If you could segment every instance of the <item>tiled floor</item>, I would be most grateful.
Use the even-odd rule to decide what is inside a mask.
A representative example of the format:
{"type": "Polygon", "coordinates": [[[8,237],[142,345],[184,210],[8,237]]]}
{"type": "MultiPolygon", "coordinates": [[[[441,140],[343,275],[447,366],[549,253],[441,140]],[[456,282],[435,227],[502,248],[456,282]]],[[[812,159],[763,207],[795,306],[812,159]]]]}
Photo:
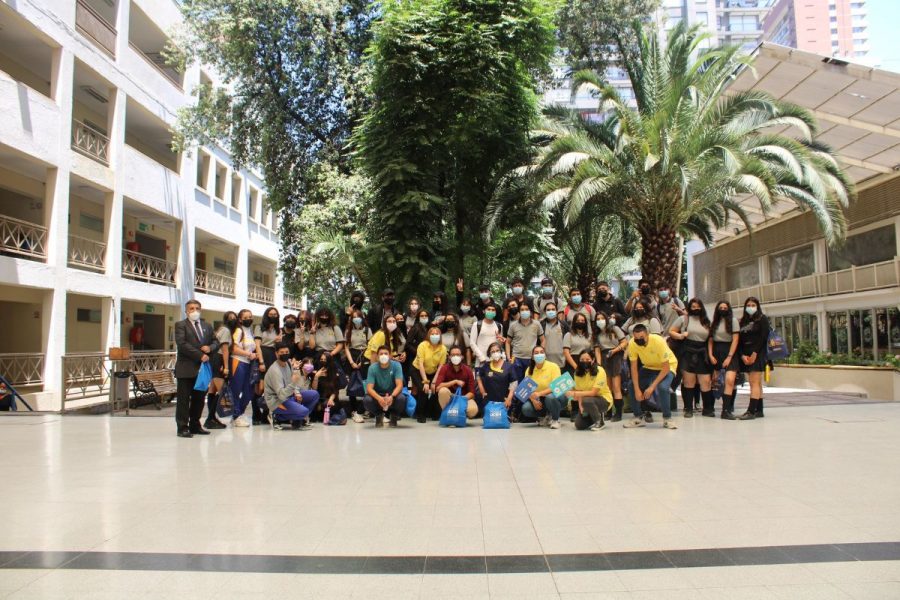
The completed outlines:
{"type": "Polygon", "coordinates": [[[281,432],[260,428],[221,431],[204,438],[178,439],[168,419],[91,417],[15,416],[0,418],[0,499],[0,598],[171,598],[418,597],[527,598],[900,598],[900,544],[877,544],[900,541],[900,403],[769,407],[766,420],[734,423],[700,417],[679,422],[678,431],[663,431],[659,423],[634,431],[612,425],[597,433],[518,426],[508,431],[446,430],[403,421],[400,430],[374,430],[370,425],[281,432]]]}

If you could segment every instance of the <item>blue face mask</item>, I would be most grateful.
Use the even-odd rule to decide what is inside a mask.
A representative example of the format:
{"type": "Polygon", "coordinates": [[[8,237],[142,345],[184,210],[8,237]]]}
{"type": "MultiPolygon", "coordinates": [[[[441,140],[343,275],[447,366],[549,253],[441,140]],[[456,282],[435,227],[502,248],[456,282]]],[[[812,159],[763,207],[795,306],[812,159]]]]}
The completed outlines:
{"type": "Polygon", "coordinates": [[[483,292],[479,293],[479,298],[482,300],[487,300],[490,296],[490,294],[486,292],[483,292]]]}
{"type": "Polygon", "coordinates": [[[545,361],[546,356],[543,354],[536,354],[532,356],[536,364],[540,365],[541,364],[545,361]]]}
{"type": "Polygon", "coordinates": [[[513,294],[518,296],[522,294],[524,290],[523,291],[523,287],[519,286],[513,286],[512,289],[513,294]]]}
{"type": "Polygon", "coordinates": [[[543,290],[542,290],[545,295],[551,295],[553,291],[553,288],[551,287],[543,287],[543,290]]]}
{"type": "Polygon", "coordinates": [[[530,319],[531,315],[530,311],[526,310],[525,311],[521,311],[520,314],[521,319],[525,320],[530,319]]]}
{"type": "Polygon", "coordinates": [[[581,303],[582,301],[582,296],[580,295],[575,295],[571,297],[571,299],[572,303],[577,305],[581,303]]]}
{"type": "Polygon", "coordinates": [[[357,326],[359,326],[362,324],[363,320],[362,318],[358,317],[354,317],[352,320],[353,324],[357,326]]]}
{"type": "Polygon", "coordinates": [[[429,337],[431,343],[436,345],[437,344],[441,341],[441,336],[432,334],[429,337]]]}
{"type": "Polygon", "coordinates": [[[546,317],[551,320],[557,317],[557,310],[547,310],[546,313],[546,317]]]}
{"type": "Polygon", "coordinates": [[[757,310],[758,310],[756,306],[747,306],[743,309],[748,315],[752,316],[756,314],[757,310]]]}
{"type": "Polygon", "coordinates": [[[659,293],[659,297],[664,300],[669,298],[669,291],[665,290],[661,290],[659,293]]]}

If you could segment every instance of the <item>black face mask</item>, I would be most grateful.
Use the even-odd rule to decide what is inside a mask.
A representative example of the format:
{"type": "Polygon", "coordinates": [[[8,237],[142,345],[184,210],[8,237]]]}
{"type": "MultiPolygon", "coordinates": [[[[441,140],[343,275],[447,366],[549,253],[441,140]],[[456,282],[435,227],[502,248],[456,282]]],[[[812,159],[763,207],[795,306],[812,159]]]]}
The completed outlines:
{"type": "Polygon", "coordinates": [[[296,326],[296,322],[294,321],[286,321],[284,324],[284,328],[289,330],[293,330],[296,326]]]}
{"type": "Polygon", "coordinates": [[[278,320],[278,316],[276,314],[275,316],[269,315],[268,318],[270,321],[277,324],[278,320]]]}
{"type": "Polygon", "coordinates": [[[279,361],[283,362],[287,362],[290,358],[290,354],[288,353],[284,353],[282,354],[278,354],[277,357],[279,361]]]}
{"type": "Polygon", "coordinates": [[[237,327],[238,323],[238,319],[229,319],[225,321],[225,322],[228,327],[233,328],[237,327]]]}
{"type": "Polygon", "coordinates": [[[728,309],[719,309],[717,313],[721,316],[727,316],[729,312],[728,309]]]}
{"type": "Polygon", "coordinates": [[[385,305],[389,306],[393,306],[395,298],[393,296],[389,296],[383,299],[383,301],[385,305]]]}
{"type": "Polygon", "coordinates": [[[519,311],[519,309],[515,307],[511,307],[508,309],[510,315],[516,315],[519,311]]]}
{"type": "Polygon", "coordinates": [[[700,309],[691,309],[688,311],[690,316],[697,316],[701,315],[703,311],[700,309]]]}
{"type": "Polygon", "coordinates": [[[318,321],[322,324],[326,324],[329,322],[329,318],[327,317],[321,317],[318,321]]]}
{"type": "Polygon", "coordinates": [[[583,331],[587,330],[587,324],[584,322],[579,321],[579,322],[574,323],[572,327],[576,330],[583,331]]]}
{"type": "Polygon", "coordinates": [[[647,344],[647,340],[646,338],[642,339],[637,339],[636,337],[634,341],[635,341],[637,345],[642,346],[646,346],[647,344]]]}
{"type": "Polygon", "coordinates": [[[441,309],[442,303],[439,301],[434,301],[433,304],[433,311],[440,311],[441,309]]]}
{"type": "Polygon", "coordinates": [[[244,319],[243,321],[242,319],[242,324],[244,327],[248,327],[252,326],[253,320],[251,319],[244,319]]]}
{"type": "Polygon", "coordinates": [[[642,294],[647,295],[650,293],[650,287],[648,286],[641,286],[640,291],[641,289],[642,294]]]}
{"type": "Polygon", "coordinates": [[[632,314],[636,317],[642,317],[646,314],[645,310],[641,309],[635,309],[632,314]]]}
{"type": "Polygon", "coordinates": [[[598,295],[603,298],[605,298],[609,293],[609,292],[605,290],[602,290],[598,292],[598,295]]]}

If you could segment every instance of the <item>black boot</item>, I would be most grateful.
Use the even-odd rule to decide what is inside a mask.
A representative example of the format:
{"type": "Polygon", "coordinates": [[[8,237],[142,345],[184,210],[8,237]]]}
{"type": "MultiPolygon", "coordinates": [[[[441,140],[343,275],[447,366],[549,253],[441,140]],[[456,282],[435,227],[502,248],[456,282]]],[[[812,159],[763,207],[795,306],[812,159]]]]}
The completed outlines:
{"type": "Polygon", "coordinates": [[[623,399],[614,399],[613,403],[614,405],[614,414],[610,420],[614,422],[618,422],[622,420],[622,416],[624,403],[623,399]]]}
{"type": "Polygon", "coordinates": [[[693,418],[693,412],[694,402],[693,398],[695,392],[695,388],[689,388],[683,385],[682,386],[682,397],[684,408],[684,418],[693,418]]]}
{"type": "Polygon", "coordinates": [[[756,416],[756,418],[762,418],[764,417],[763,408],[763,400],[761,397],[758,401],[756,416]]]}
{"type": "Polygon", "coordinates": [[[721,418],[727,420],[735,420],[736,418],[733,413],[734,402],[735,402],[736,391],[734,391],[730,394],[723,394],[723,406],[721,414],[721,418]]]}
{"type": "Polygon", "coordinates": [[[710,389],[709,391],[703,391],[701,392],[703,408],[702,412],[702,416],[709,417],[715,417],[715,398],[713,393],[710,389]]]}
{"type": "Polygon", "coordinates": [[[756,413],[758,405],[758,400],[750,398],[749,405],[745,413],[736,418],[739,420],[752,420],[756,418],[756,413]]]}

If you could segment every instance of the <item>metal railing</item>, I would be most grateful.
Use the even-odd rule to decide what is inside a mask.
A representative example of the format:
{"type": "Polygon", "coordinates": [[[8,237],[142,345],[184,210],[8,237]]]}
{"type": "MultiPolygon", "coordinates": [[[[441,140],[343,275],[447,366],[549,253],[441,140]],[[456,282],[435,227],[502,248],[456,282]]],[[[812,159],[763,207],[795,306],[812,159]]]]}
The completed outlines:
{"type": "Polygon", "coordinates": [[[248,289],[248,300],[264,304],[271,305],[274,303],[274,289],[254,284],[249,284],[248,289]]]}
{"type": "Polygon", "coordinates": [[[72,135],[72,148],[82,154],[96,160],[101,163],[108,166],[109,162],[109,138],[99,131],[92,127],[78,120],[73,120],[72,135]]]}
{"type": "Polygon", "coordinates": [[[47,228],[37,224],[0,214],[0,253],[11,254],[32,258],[46,259],[46,250],[47,228]]]}
{"type": "Polygon", "coordinates": [[[235,287],[236,279],[232,276],[196,269],[195,271],[194,284],[195,290],[219,296],[235,298],[235,287]]]}
{"type": "Polygon", "coordinates": [[[78,31],[95,42],[100,48],[107,52],[110,56],[115,57],[115,49],[117,32],[115,28],[102,16],[84,0],[76,0],[76,27],[78,31]]]}
{"type": "Polygon", "coordinates": [[[44,353],[0,353],[0,375],[4,376],[12,385],[20,386],[39,385],[43,383],[44,359],[44,353]]]}
{"type": "Polygon", "coordinates": [[[178,72],[173,69],[164,66],[153,60],[153,58],[146,52],[132,42],[129,42],[129,46],[140,56],[151,65],[162,75],[169,81],[178,88],[182,90],[182,82],[171,74],[169,71],[178,72]]]}
{"type": "Polygon", "coordinates": [[[755,296],[763,303],[774,303],[809,298],[859,292],[900,286],[900,256],[891,260],[827,273],[816,273],[808,276],[767,284],[762,284],[731,291],[727,293],[727,300],[734,305],[741,305],[748,296],[755,296]]]}
{"type": "Polygon", "coordinates": [[[297,310],[302,310],[301,301],[299,297],[289,294],[285,293],[283,296],[283,304],[286,309],[297,310]]]}
{"type": "Polygon", "coordinates": [[[111,361],[108,354],[101,352],[64,354],[62,360],[63,402],[70,401],[97,398],[99,403],[105,402],[109,394],[111,373],[113,369],[140,372],[173,369],[176,358],[176,351],[142,351],[131,353],[131,359],[111,361]]]}
{"type": "Polygon", "coordinates": [[[69,234],[68,259],[68,265],[71,267],[78,267],[101,272],[105,272],[105,260],[106,244],[83,237],[69,234]]]}
{"type": "Polygon", "coordinates": [[[172,262],[129,250],[123,250],[122,276],[131,279],[171,286],[175,286],[175,280],[177,265],[172,262]]]}

